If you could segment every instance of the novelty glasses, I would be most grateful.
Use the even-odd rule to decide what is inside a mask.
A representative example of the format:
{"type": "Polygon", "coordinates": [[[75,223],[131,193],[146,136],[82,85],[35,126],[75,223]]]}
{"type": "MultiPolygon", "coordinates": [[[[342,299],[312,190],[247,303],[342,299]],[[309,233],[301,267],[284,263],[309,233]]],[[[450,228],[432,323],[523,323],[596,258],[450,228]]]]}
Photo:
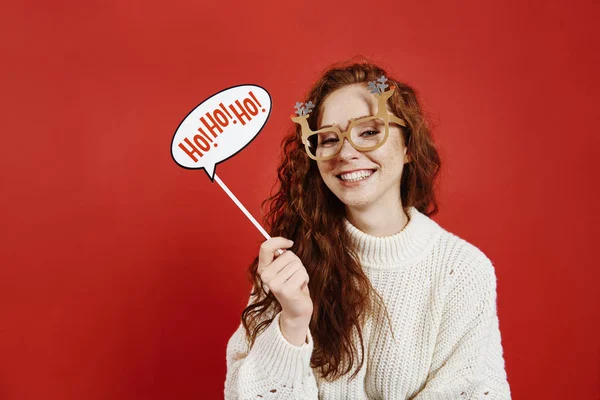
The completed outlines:
{"type": "Polygon", "coordinates": [[[336,126],[330,126],[314,131],[309,128],[307,111],[314,107],[311,101],[303,107],[298,107],[303,103],[296,103],[301,115],[291,118],[293,122],[300,124],[302,131],[302,141],[309,157],[314,160],[321,161],[329,160],[338,155],[343,145],[344,139],[348,139],[349,143],[360,152],[375,150],[384,144],[389,135],[389,124],[394,123],[406,128],[406,122],[387,111],[386,102],[394,93],[395,87],[388,91],[378,91],[378,110],[375,115],[351,120],[347,130],[343,132],[336,126]]]}

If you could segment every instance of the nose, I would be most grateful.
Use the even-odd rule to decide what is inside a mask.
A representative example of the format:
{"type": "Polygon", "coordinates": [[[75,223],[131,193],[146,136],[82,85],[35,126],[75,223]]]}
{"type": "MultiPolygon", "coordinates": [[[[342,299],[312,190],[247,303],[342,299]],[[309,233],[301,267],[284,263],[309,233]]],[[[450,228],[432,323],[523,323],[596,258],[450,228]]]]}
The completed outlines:
{"type": "Polygon", "coordinates": [[[338,152],[338,157],[343,159],[356,158],[358,155],[359,151],[354,148],[351,144],[347,138],[343,138],[342,146],[339,153],[338,152]]]}

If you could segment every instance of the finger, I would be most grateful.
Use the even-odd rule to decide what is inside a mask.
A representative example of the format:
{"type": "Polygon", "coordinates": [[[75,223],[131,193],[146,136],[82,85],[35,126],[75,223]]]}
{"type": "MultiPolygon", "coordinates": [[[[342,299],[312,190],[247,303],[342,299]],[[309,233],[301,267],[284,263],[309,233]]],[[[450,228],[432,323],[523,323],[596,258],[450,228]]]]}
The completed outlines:
{"type": "Polygon", "coordinates": [[[259,257],[258,270],[261,270],[272,262],[275,257],[277,249],[286,249],[292,246],[294,244],[289,240],[282,237],[275,237],[270,239],[269,239],[262,243],[259,250],[259,257]]]}
{"type": "Polygon", "coordinates": [[[294,261],[299,261],[298,257],[291,251],[287,251],[281,256],[276,259],[270,264],[263,268],[259,273],[260,278],[265,282],[270,282],[274,278],[289,264],[294,261]]]}
{"type": "Polygon", "coordinates": [[[282,286],[282,290],[287,290],[283,288],[289,287],[291,291],[292,290],[300,290],[303,284],[307,281],[308,275],[304,268],[295,272],[282,286]]]}
{"type": "Polygon", "coordinates": [[[300,289],[303,291],[308,287],[309,279],[307,278],[302,284],[300,289]]]}
{"type": "Polygon", "coordinates": [[[271,283],[271,287],[279,287],[289,279],[295,273],[299,270],[304,268],[300,262],[293,260],[284,267],[277,275],[272,278],[271,283]]]}

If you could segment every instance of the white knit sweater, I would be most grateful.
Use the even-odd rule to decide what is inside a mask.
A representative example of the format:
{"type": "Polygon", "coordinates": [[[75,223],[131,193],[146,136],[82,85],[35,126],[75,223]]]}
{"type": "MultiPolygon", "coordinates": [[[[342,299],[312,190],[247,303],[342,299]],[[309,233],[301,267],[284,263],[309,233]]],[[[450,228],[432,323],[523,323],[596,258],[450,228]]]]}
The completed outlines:
{"type": "Polygon", "coordinates": [[[305,345],[295,346],[284,338],[279,327],[279,313],[249,350],[241,324],[229,341],[227,347],[227,372],[225,384],[225,399],[275,399],[328,400],[332,399],[439,400],[505,400],[511,397],[505,369],[496,304],[496,279],[493,264],[478,248],[446,230],[412,206],[407,211],[410,220],[402,232],[386,237],[375,237],[360,231],[345,218],[344,223],[359,254],[362,267],[375,288],[384,300],[392,323],[395,339],[390,335],[389,325],[382,310],[368,320],[364,328],[366,359],[355,380],[348,381],[349,374],[333,382],[327,382],[309,365],[314,343],[309,329],[305,345]]]}

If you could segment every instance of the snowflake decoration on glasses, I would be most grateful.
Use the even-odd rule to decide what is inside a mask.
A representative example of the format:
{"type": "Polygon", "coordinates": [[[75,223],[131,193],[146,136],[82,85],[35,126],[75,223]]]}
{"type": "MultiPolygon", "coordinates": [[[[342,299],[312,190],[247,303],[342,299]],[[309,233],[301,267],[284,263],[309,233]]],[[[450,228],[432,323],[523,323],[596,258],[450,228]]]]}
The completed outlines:
{"type": "MultiPolygon", "coordinates": [[[[380,95],[384,93],[389,86],[389,85],[385,83],[389,80],[383,75],[375,81],[368,81],[368,88],[372,94],[380,95]]],[[[311,112],[315,106],[311,101],[306,102],[308,103],[296,102],[295,108],[296,110],[296,114],[299,116],[304,116],[308,117],[311,112]]]]}
{"type": "Polygon", "coordinates": [[[368,87],[371,91],[372,94],[377,94],[381,95],[389,86],[385,82],[389,80],[383,75],[381,77],[376,80],[378,81],[369,81],[368,83],[368,87]]]}
{"type": "Polygon", "coordinates": [[[310,101],[306,103],[298,102],[296,102],[296,104],[294,108],[297,110],[296,113],[299,116],[308,116],[309,114],[315,106],[316,105],[311,102],[313,101],[310,101]]]}

